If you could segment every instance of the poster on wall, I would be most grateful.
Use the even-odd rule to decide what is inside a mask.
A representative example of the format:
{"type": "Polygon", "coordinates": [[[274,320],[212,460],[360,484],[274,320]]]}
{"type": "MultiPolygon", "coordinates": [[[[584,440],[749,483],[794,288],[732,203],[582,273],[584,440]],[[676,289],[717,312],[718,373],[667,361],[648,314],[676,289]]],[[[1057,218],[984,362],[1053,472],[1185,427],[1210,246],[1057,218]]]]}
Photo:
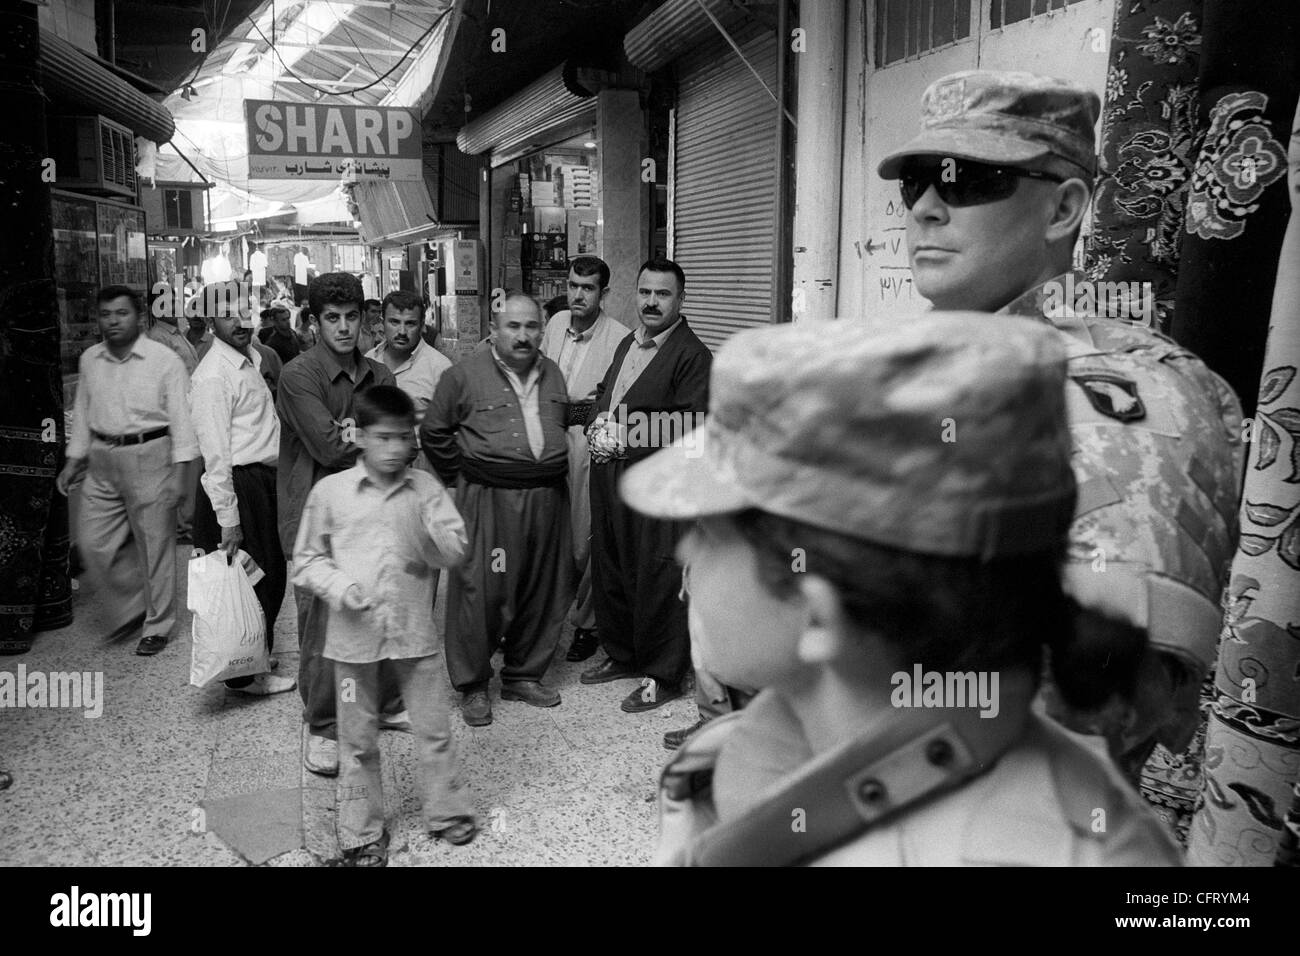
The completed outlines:
{"type": "Polygon", "coordinates": [[[457,295],[477,295],[479,291],[479,262],[478,243],[474,240],[459,240],[454,242],[453,256],[455,265],[454,290],[457,295]]]}

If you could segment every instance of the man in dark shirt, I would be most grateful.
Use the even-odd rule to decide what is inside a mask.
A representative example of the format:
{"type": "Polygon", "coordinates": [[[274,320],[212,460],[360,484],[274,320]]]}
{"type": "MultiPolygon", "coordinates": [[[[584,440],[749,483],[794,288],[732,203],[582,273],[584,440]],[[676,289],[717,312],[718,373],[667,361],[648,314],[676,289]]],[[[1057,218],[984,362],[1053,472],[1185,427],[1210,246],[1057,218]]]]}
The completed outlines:
{"type": "Polygon", "coordinates": [[[302,346],[292,328],[289,310],[282,306],[273,306],[262,311],[263,318],[270,321],[269,325],[259,330],[258,337],[260,342],[274,350],[282,364],[286,364],[292,359],[298,356],[302,350],[302,346]]]}
{"type": "MultiPolygon", "coordinates": [[[[282,426],[277,471],[278,518],[281,543],[287,555],[292,553],[306,497],[319,479],[354,465],[358,452],[352,406],[354,395],[374,385],[397,386],[393,374],[382,364],[365,358],[356,348],[364,296],[358,278],[346,273],[329,273],[315,277],[308,288],[308,309],[318,333],[317,344],[284,367],[279,383],[276,403],[282,426]]],[[[327,604],[308,591],[295,586],[300,650],[299,689],[303,699],[308,736],[304,765],[310,771],[324,775],[337,774],[337,733],[334,674],[331,663],[323,657],[327,604]]],[[[385,696],[386,727],[400,724],[400,715],[393,714],[396,694],[391,685],[385,696]]]]}
{"type": "Polygon", "coordinates": [[[491,657],[504,636],[506,661],[502,671],[502,698],[546,708],[560,704],[560,693],[540,682],[551,662],[575,587],[567,481],[567,388],[558,366],[539,351],[544,326],[536,302],[518,292],[509,294],[494,319],[492,346],[471,354],[442,374],[420,429],[420,443],[439,478],[452,490],[471,542],[465,563],[450,573],[445,647],[451,683],[463,694],[462,713],[467,724],[480,727],[492,721],[487,685],[492,676],[491,657]]]}

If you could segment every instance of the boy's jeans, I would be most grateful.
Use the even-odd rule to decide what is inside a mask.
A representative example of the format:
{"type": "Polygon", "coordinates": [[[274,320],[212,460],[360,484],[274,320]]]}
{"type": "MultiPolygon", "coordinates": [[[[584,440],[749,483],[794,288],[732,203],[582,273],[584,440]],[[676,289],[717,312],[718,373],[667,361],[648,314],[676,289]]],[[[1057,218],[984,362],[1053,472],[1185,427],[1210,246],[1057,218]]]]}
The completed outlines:
{"type": "Polygon", "coordinates": [[[423,822],[427,830],[442,830],[460,818],[474,818],[469,790],[459,785],[457,763],[450,730],[450,691],[445,663],[441,653],[425,657],[358,664],[335,662],[339,763],[337,833],[342,850],[354,849],[378,840],[384,831],[384,808],[378,742],[380,668],[387,668],[399,685],[410,717],[418,760],[423,822]]]}

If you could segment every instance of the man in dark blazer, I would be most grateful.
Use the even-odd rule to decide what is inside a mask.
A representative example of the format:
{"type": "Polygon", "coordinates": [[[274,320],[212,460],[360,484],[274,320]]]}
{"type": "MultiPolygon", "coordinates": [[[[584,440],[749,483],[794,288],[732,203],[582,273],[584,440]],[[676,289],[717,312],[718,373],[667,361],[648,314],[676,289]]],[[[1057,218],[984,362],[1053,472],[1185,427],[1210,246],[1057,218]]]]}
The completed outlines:
{"type": "Polygon", "coordinates": [[[584,685],[638,677],[642,683],[622,701],[622,711],[633,713],[651,710],[679,696],[690,659],[686,607],[679,596],[682,578],[674,553],[683,529],[680,523],[647,518],[629,509],[618,496],[618,482],[626,468],[671,443],[700,423],[707,409],[711,354],[681,315],[686,279],[679,265],[667,259],[651,259],[640,268],[636,291],[640,326],[622,340],[598,389],[587,430],[591,452],[592,566],[597,630],[607,658],[580,675],[584,685]]]}

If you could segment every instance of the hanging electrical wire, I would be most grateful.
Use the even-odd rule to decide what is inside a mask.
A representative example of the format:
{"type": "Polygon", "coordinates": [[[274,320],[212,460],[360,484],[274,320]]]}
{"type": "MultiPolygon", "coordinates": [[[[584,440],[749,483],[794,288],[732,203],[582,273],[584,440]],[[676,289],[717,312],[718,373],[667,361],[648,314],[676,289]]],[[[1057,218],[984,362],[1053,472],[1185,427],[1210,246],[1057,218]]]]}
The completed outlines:
{"type": "Polygon", "coordinates": [[[285,62],[279,52],[251,16],[247,18],[254,29],[275,54],[284,72],[296,81],[322,95],[339,97],[352,96],[378,86],[398,69],[406,59],[446,18],[453,8],[449,5],[433,22],[408,48],[391,68],[371,83],[343,92],[335,92],[316,85],[295,73],[285,62]]]}

